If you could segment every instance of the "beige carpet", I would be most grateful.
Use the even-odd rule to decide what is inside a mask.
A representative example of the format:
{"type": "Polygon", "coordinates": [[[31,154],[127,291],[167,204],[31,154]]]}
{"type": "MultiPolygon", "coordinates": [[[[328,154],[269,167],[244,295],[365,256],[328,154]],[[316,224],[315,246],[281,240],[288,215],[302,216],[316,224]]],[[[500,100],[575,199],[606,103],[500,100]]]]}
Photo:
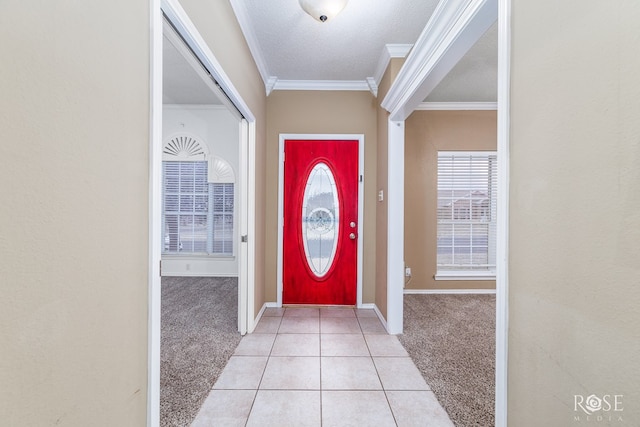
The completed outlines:
{"type": "Polygon", "coordinates": [[[458,427],[478,426],[487,427],[494,426],[495,352],[495,295],[405,295],[404,304],[404,334],[398,337],[404,346],[454,423],[458,427]]]}
{"type": "Polygon", "coordinates": [[[200,407],[241,339],[241,335],[237,331],[237,278],[191,278],[163,277],[162,282],[161,343],[161,382],[160,405],[161,427],[189,426],[195,417],[200,407]]]}

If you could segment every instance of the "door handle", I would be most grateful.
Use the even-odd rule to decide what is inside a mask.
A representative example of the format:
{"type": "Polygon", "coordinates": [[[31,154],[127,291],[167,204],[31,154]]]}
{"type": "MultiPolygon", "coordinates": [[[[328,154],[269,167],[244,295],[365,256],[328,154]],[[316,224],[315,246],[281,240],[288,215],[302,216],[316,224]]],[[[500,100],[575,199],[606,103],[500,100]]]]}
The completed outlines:
{"type": "Polygon", "coordinates": [[[351,240],[355,240],[356,238],[356,237],[355,233],[350,233],[349,237],[351,240]]]}

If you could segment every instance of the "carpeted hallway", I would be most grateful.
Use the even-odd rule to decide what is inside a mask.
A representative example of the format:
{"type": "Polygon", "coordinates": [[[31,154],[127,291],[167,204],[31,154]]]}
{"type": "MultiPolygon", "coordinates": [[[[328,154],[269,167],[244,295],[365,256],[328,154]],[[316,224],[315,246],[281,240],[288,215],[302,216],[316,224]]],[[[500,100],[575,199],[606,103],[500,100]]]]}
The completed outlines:
{"type": "MultiPolygon", "coordinates": [[[[494,426],[495,295],[405,295],[404,310],[404,334],[397,337],[457,427],[476,426],[489,427],[494,426]]],[[[241,340],[237,327],[237,280],[227,278],[184,278],[164,277],[162,282],[161,405],[161,426],[189,426],[241,340]]]]}

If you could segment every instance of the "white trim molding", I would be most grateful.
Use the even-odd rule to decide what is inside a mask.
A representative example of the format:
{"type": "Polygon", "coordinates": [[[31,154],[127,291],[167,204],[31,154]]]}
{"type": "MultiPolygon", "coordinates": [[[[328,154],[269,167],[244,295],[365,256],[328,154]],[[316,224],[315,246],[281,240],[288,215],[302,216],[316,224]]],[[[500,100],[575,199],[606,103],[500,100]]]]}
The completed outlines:
{"type": "Polygon", "coordinates": [[[388,120],[388,152],[387,165],[388,169],[387,188],[387,301],[387,331],[391,334],[401,334],[403,330],[403,291],[405,283],[404,236],[404,191],[405,121],[396,122],[388,120]]]}
{"type": "Polygon", "coordinates": [[[381,104],[390,114],[390,119],[396,121],[405,120],[439,83],[496,20],[497,16],[497,0],[444,0],[440,2],[408,56],[394,83],[381,104]]]}
{"type": "Polygon", "coordinates": [[[163,146],[162,142],[163,88],[163,19],[161,9],[161,0],[150,0],[150,98],[149,102],[150,110],[149,171],[149,215],[148,242],[149,246],[148,287],[148,337],[147,396],[147,427],[154,427],[160,425],[160,378],[161,324],[161,281],[160,270],[162,241],[161,237],[162,225],[162,201],[161,197],[162,167],[162,156],[163,146]]]}
{"type": "Polygon", "coordinates": [[[274,76],[270,76],[266,62],[263,55],[256,35],[251,24],[245,4],[245,2],[241,0],[230,0],[231,5],[252,56],[259,72],[265,85],[267,97],[271,91],[270,88],[272,79],[276,79],[274,76]]]}
{"type": "Polygon", "coordinates": [[[416,110],[426,111],[435,110],[448,110],[452,111],[459,110],[469,110],[473,111],[488,110],[497,110],[497,102],[421,102],[416,108],[416,110]]]}
{"type": "Polygon", "coordinates": [[[370,91],[369,83],[365,80],[286,80],[279,80],[279,79],[274,82],[273,90],[307,90],[330,91],[370,91]]]}
{"type": "Polygon", "coordinates": [[[408,55],[414,44],[386,44],[383,49],[373,76],[372,77],[376,84],[376,97],[377,95],[377,89],[388,66],[392,58],[404,58],[408,55]]]}
{"type": "Polygon", "coordinates": [[[445,271],[434,274],[434,281],[489,281],[496,280],[496,276],[495,273],[487,272],[467,272],[445,271]]]}
{"type": "Polygon", "coordinates": [[[497,210],[496,281],[496,365],[495,427],[507,427],[508,419],[507,413],[508,393],[508,342],[509,320],[508,302],[509,297],[509,185],[510,143],[509,137],[510,131],[510,74],[511,52],[511,0],[499,0],[498,27],[498,106],[497,119],[498,187],[497,210]]]}
{"type": "Polygon", "coordinates": [[[496,289],[405,289],[404,292],[405,295],[409,295],[413,294],[418,295],[423,294],[454,295],[475,295],[496,294],[496,289]]]}

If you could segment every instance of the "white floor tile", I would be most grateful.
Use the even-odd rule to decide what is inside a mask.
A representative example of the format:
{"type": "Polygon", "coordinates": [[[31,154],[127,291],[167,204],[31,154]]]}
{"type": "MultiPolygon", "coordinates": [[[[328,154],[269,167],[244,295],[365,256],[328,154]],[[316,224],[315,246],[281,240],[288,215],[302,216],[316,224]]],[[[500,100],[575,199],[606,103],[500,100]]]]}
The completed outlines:
{"type": "Polygon", "coordinates": [[[322,390],[381,390],[382,386],[377,374],[375,367],[370,357],[321,357],[321,368],[322,390]]]}
{"type": "Polygon", "coordinates": [[[265,370],[264,375],[260,384],[260,389],[276,389],[285,390],[289,389],[300,390],[320,390],[320,357],[270,357],[265,370]]]}
{"type": "Polygon", "coordinates": [[[256,390],[212,390],[206,399],[190,427],[208,427],[212,426],[227,427],[243,427],[246,423],[256,394],[256,390]]]}
{"type": "Polygon", "coordinates": [[[324,334],[336,333],[341,334],[346,333],[350,334],[357,333],[361,333],[361,329],[357,319],[355,317],[353,318],[326,317],[320,319],[320,332],[324,334]]]}
{"type": "Polygon", "coordinates": [[[396,425],[385,395],[383,391],[322,391],[322,427],[395,427],[396,425]]]}
{"type": "Polygon", "coordinates": [[[276,338],[276,334],[248,334],[243,337],[233,355],[256,356],[269,356],[273,345],[276,338]]]}
{"type": "Polygon", "coordinates": [[[256,326],[253,333],[274,333],[278,332],[282,318],[280,317],[262,317],[256,326]]]}
{"type": "Polygon", "coordinates": [[[297,427],[317,427],[321,426],[320,391],[301,391],[279,390],[259,390],[247,423],[247,427],[282,427],[286,426],[297,427]]]}
{"type": "Polygon", "coordinates": [[[425,426],[434,427],[453,427],[454,425],[447,414],[431,391],[387,391],[386,394],[397,423],[399,427],[425,426]]]}
{"type": "Polygon", "coordinates": [[[328,307],[324,307],[320,309],[320,317],[345,317],[352,318],[357,317],[353,308],[328,307]]]}
{"type": "Polygon", "coordinates": [[[389,356],[408,357],[406,350],[399,341],[397,337],[393,335],[378,335],[376,334],[372,335],[364,334],[370,352],[372,356],[389,356]]]}
{"type": "Polygon", "coordinates": [[[429,387],[411,359],[408,357],[374,357],[373,359],[380,379],[385,390],[429,390],[429,387]]]}
{"type": "Polygon", "coordinates": [[[362,334],[321,334],[321,356],[369,356],[370,354],[364,338],[362,334]]]}
{"type": "Polygon", "coordinates": [[[368,334],[387,334],[387,332],[380,320],[376,317],[359,317],[358,319],[363,333],[368,334]]]}
{"type": "Polygon", "coordinates": [[[291,333],[319,333],[319,317],[314,318],[304,317],[286,317],[286,313],[284,318],[282,318],[282,322],[278,331],[278,333],[282,334],[291,333]]]}
{"type": "Polygon", "coordinates": [[[320,338],[319,334],[278,334],[271,353],[272,356],[320,356],[320,338]]]}
{"type": "Polygon", "coordinates": [[[232,356],[215,384],[213,389],[257,389],[263,374],[268,358],[260,356],[232,356]]]}
{"type": "Polygon", "coordinates": [[[312,307],[299,307],[301,308],[293,307],[287,307],[284,314],[285,317],[319,317],[319,313],[320,309],[312,307]]]}

